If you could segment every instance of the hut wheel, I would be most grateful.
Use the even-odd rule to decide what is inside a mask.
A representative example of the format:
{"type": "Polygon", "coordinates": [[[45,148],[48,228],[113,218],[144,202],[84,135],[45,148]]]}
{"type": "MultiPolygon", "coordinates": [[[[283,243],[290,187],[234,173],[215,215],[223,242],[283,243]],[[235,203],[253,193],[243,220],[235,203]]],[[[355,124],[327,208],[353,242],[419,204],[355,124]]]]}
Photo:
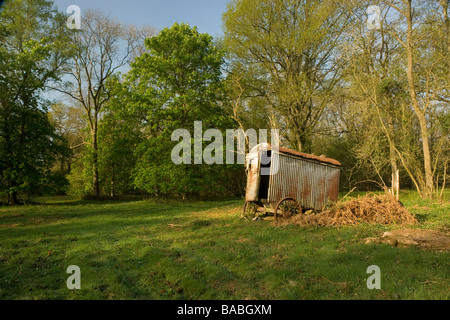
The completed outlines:
{"type": "Polygon", "coordinates": [[[246,201],[244,205],[242,215],[241,213],[241,218],[243,218],[247,220],[257,220],[258,218],[258,205],[254,202],[246,201]]]}
{"type": "Polygon", "coordinates": [[[277,204],[274,211],[274,216],[275,220],[284,219],[289,218],[302,213],[302,210],[300,204],[293,198],[285,198],[281,200],[277,203],[277,204]]]}

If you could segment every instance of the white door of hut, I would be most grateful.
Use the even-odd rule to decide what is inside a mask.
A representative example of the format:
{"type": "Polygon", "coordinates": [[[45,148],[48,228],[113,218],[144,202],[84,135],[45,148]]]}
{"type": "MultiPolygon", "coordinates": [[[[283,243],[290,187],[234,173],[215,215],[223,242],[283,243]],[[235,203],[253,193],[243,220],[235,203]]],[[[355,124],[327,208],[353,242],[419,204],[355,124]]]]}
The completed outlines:
{"type": "Polygon", "coordinates": [[[245,200],[248,201],[259,201],[258,197],[260,180],[260,163],[258,155],[260,153],[256,152],[255,153],[251,153],[246,156],[246,166],[248,174],[247,179],[246,195],[245,200]]]}

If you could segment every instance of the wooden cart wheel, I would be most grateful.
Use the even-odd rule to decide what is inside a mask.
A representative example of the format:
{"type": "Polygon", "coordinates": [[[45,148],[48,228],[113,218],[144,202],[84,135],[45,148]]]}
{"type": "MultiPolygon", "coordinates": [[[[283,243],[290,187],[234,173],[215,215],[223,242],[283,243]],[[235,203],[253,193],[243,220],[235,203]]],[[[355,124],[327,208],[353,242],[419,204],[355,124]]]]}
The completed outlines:
{"type": "Polygon", "coordinates": [[[297,214],[301,214],[302,210],[300,204],[293,198],[285,198],[281,200],[277,203],[277,204],[274,211],[274,216],[275,220],[287,219],[288,218],[292,217],[297,214]]]}
{"type": "Polygon", "coordinates": [[[254,202],[252,202],[246,201],[244,205],[242,215],[241,213],[241,218],[243,218],[247,220],[254,220],[258,219],[258,205],[254,202]]]}

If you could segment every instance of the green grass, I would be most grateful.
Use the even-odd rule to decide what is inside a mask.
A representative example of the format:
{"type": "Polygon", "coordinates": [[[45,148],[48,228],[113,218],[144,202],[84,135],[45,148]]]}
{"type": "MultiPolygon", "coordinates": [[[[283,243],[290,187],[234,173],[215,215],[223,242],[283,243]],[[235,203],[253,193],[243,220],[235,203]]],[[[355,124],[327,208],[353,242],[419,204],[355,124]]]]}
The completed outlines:
{"type": "MultiPolygon", "coordinates": [[[[385,231],[399,226],[364,225],[343,228],[325,227],[300,228],[296,226],[274,227],[270,221],[245,222],[238,217],[244,201],[176,202],[136,201],[132,202],[84,201],[75,197],[37,198],[44,204],[13,207],[0,207],[0,299],[266,299],[449,299],[450,283],[449,252],[427,250],[416,248],[399,248],[384,244],[364,244],[363,238],[381,235],[385,231]],[[66,268],[75,264],[81,268],[81,290],[68,290],[66,268]],[[378,265],[381,269],[381,290],[368,290],[366,269],[371,265],[378,265]]],[[[415,192],[404,191],[400,199],[421,221],[420,227],[446,231],[450,230],[450,190],[446,190],[445,199],[441,203],[420,199],[415,192]]]]}

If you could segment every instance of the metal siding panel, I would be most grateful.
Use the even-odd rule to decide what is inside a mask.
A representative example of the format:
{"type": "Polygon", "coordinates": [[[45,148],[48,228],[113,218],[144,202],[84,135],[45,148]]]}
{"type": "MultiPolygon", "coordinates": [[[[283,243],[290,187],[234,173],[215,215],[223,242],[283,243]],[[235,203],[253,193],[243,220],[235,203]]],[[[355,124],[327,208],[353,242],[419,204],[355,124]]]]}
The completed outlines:
{"type": "Polygon", "coordinates": [[[305,182],[304,179],[303,171],[304,163],[300,161],[299,160],[296,172],[297,176],[297,187],[296,194],[297,198],[296,198],[299,202],[302,207],[303,205],[302,193],[303,191],[305,186],[304,185],[305,182]]]}
{"type": "Polygon", "coordinates": [[[302,163],[302,177],[303,175],[302,189],[301,198],[303,199],[303,203],[304,207],[308,207],[310,203],[309,194],[310,194],[311,182],[310,177],[308,174],[308,169],[309,163],[304,161],[302,163]]]}
{"type": "Polygon", "coordinates": [[[303,205],[301,196],[301,192],[303,187],[303,179],[302,172],[303,162],[298,162],[298,166],[296,168],[296,175],[298,186],[296,192],[296,199],[301,203],[299,204],[303,205]]]}
{"type": "Polygon", "coordinates": [[[318,199],[317,197],[318,203],[318,208],[322,209],[324,205],[325,204],[324,199],[326,192],[325,186],[326,182],[326,166],[320,165],[319,164],[320,169],[319,174],[318,199]]]}
{"type": "Polygon", "coordinates": [[[317,182],[316,168],[316,164],[312,164],[312,167],[310,172],[309,173],[312,179],[312,184],[310,194],[311,192],[311,204],[312,208],[316,209],[317,208],[316,203],[316,192],[318,181],[317,182]]]}
{"type": "Polygon", "coordinates": [[[305,175],[307,182],[307,187],[304,191],[304,195],[307,200],[306,203],[307,201],[306,207],[308,207],[308,208],[313,206],[313,201],[312,197],[311,188],[313,188],[313,184],[314,182],[313,177],[311,174],[312,168],[312,164],[309,162],[305,162],[305,175]]]}
{"type": "Polygon", "coordinates": [[[317,198],[318,190],[317,192],[319,180],[318,178],[317,165],[315,164],[313,164],[313,170],[309,173],[312,175],[314,183],[311,189],[311,192],[313,200],[313,208],[316,209],[317,207],[317,198]]]}
{"type": "Polygon", "coordinates": [[[281,196],[280,199],[286,197],[285,193],[284,182],[286,178],[286,172],[285,174],[286,168],[285,158],[284,156],[280,156],[280,174],[279,176],[278,187],[280,191],[281,196]]]}
{"type": "Polygon", "coordinates": [[[316,164],[313,164],[314,168],[311,174],[314,180],[313,179],[314,183],[313,186],[311,189],[311,191],[313,199],[313,208],[316,209],[318,208],[318,199],[317,201],[319,183],[318,174],[319,173],[316,164]]]}
{"type": "Polygon", "coordinates": [[[320,197],[321,209],[323,208],[326,202],[326,189],[327,171],[327,166],[323,166],[322,164],[321,173],[321,190],[320,197]]]}
{"type": "MultiPolygon", "coordinates": [[[[272,162],[271,169],[271,173],[268,202],[275,203],[277,202],[281,199],[282,195],[282,191],[280,187],[280,182],[282,174],[282,155],[278,153],[276,153],[275,157],[275,161],[272,162]]],[[[271,155],[274,156],[275,152],[271,155]]]]}
{"type": "Polygon", "coordinates": [[[298,165],[298,162],[291,158],[288,158],[289,165],[288,166],[288,170],[287,170],[289,177],[288,181],[288,185],[286,187],[288,193],[287,197],[290,197],[296,199],[297,195],[298,181],[298,177],[296,174],[296,169],[298,165]]]}
{"type": "Polygon", "coordinates": [[[279,154],[274,152],[273,151],[272,155],[270,171],[269,191],[268,195],[268,199],[269,203],[276,202],[276,197],[275,190],[277,183],[277,174],[279,171],[279,154]]]}
{"type": "Polygon", "coordinates": [[[340,173],[340,169],[336,168],[335,168],[333,173],[334,174],[330,175],[331,179],[331,184],[332,184],[330,188],[331,193],[330,200],[335,201],[337,201],[339,193],[339,187],[340,173]]]}
{"type": "Polygon", "coordinates": [[[330,200],[336,201],[338,193],[340,169],[301,159],[294,158],[283,154],[278,154],[278,170],[276,174],[273,174],[276,170],[277,163],[271,167],[271,173],[268,198],[269,202],[275,203],[284,198],[291,197],[297,199],[304,208],[311,208],[319,210],[330,200]]]}

